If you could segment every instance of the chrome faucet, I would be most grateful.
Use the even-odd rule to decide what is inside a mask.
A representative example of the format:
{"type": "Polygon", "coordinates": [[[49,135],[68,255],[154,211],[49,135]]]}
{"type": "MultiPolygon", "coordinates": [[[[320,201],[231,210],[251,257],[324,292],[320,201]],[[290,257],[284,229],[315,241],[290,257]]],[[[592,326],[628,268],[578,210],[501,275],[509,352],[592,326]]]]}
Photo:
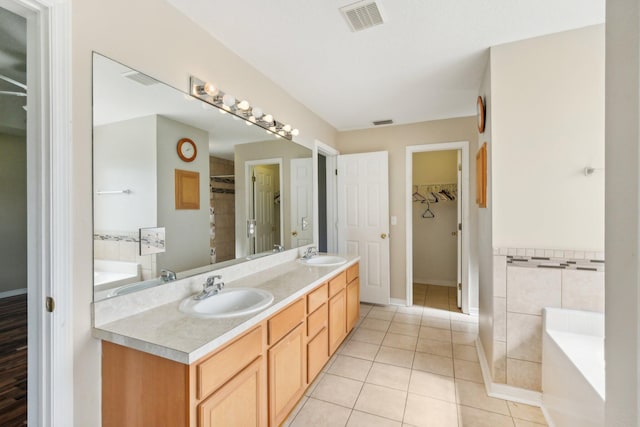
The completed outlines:
{"type": "Polygon", "coordinates": [[[306,249],[304,255],[301,257],[304,259],[309,259],[313,257],[314,256],[318,255],[318,251],[316,247],[315,246],[311,246],[306,249]]]}
{"type": "Polygon", "coordinates": [[[168,282],[176,280],[176,273],[170,270],[166,269],[161,269],[161,275],[160,277],[162,282],[168,282]]]}
{"type": "Polygon", "coordinates": [[[201,300],[217,294],[223,289],[225,284],[221,281],[222,277],[221,275],[215,275],[207,278],[205,283],[203,285],[203,290],[198,294],[192,298],[196,300],[201,300]],[[216,284],[216,279],[221,280],[216,284]]]}
{"type": "Polygon", "coordinates": [[[275,244],[274,243],[274,247],[273,252],[283,252],[285,249],[283,245],[275,244]]]}

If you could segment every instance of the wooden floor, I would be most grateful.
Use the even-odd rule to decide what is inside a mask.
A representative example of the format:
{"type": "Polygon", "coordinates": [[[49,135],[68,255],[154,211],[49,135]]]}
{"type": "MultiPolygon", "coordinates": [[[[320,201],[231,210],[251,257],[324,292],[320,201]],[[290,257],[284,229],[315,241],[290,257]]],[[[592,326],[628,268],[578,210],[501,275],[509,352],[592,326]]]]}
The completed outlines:
{"type": "Polygon", "coordinates": [[[5,427],[22,426],[27,425],[27,295],[20,295],[12,297],[0,299],[0,426],[5,427]]]}

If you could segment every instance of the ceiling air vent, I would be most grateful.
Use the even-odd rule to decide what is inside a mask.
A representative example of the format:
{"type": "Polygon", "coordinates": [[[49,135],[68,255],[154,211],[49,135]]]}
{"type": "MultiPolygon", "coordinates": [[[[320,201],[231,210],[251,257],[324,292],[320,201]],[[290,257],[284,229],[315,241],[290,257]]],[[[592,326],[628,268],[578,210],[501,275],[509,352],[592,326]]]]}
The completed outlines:
{"type": "Polygon", "coordinates": [[[391,119],[385,119],[387,120],[383,120],[373,121],[373,125],[376,126],[393,124],[393,120],[391,119]]]}
{"type": "Polygon", "coordinates": [[[123,72],[122,75],[124,77],[132,80],[145,86],[149,86],[153,85],[158,84],[158,81],[151,77],[137,71],[131,71],[123,72]]]}
{"type": "Polygon", "coordinates": [[[345,17],[350,27],[353,32],[360,31],[384,23],[381,12],[377,4],[369,0],[361,1],[340,8],[340,10],[345,17]]]}

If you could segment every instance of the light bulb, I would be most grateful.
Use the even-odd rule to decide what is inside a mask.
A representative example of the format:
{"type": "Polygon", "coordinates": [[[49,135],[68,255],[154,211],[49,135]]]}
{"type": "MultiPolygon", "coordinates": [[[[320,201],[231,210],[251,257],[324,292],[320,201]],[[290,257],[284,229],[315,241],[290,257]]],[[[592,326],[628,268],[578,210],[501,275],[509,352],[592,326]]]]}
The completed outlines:
{"type": "Polygon", "coordinates": [[[292,128],[291,125],[287,124],[285,124],[282,129],[286,132],[291,132],[292,128]]]}
{"type": "Polygon", "coordinates": [[[250,105],[248,101],[247,100],[243,100],[238,104],[238,108],[244,111],[248,110],[250,107],[250,105]]]}
{"type": "Polygon", "coordinates": [[[261,108],[259,107],[253,107],[252,110],[252,114],[256,119],[260,119],[263,115],[263,112],[261,108]]]}
{"type": "Polygon", "coordinates": [[[297,136],[299,135],[299,131],[296,127],[296,129],[293,129],[291,132],[292,136],[297,136]]]}
{"type": "Polygon", "coordinates": [[[235,105],[236,101],[235,97],[233,95],[229,94],[225,94],[223,97],[223,104],[228,107],[231,107],[235,105]]]}
{"type": "Polygon", "coordinates": [[[216,96],[219,92],[219,88],[212,83],[205,83],[204,87],[204,91],[209,95],[213,97],[216,96]]]}
{"type": "Polygon", "coordinates": [[[263,121],[268,122],[273,122],[273,116],[270,114],[268,114],[264,116],[263,121]]]}
{"type": "Polygon", "coordinates": [[[271,132],[275,133],[276,131],[276,127],[274,126],[270,126],[269,129],[271,132]]]}
{"type": "Polygon", "coordinates": [[[254,123],[256,122],[256,118],[253,116],[251,116],[248,118],[249,122],[254,123]]]}
{"type": "Polygon", "coordinates": [[[285,136],[285,131],[283,130],[281,130],[277,133],[281,136],[285,136]]]}

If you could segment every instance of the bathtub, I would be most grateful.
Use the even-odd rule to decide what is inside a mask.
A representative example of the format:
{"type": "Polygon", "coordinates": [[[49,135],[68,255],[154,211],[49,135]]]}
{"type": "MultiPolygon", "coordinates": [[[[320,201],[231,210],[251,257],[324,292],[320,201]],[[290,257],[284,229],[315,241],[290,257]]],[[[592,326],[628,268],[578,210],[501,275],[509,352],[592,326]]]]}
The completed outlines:
{"type": "Polygon", "coordinates": [[[542,384],[542,400],[544,411],[550,426],[561,427],[599,427],[604,426],[605,378],[604,345],[604,317],[602,313],[554,308],[544,308],[543,313],[542,384]]]}
{"type": "Polygon", "coordinates": [[[94,286],[96,290],[105,290],[140,281],[141,279],[141,268],[140,264],[132,262],[105,260],[94,260],[94,286]]]}

